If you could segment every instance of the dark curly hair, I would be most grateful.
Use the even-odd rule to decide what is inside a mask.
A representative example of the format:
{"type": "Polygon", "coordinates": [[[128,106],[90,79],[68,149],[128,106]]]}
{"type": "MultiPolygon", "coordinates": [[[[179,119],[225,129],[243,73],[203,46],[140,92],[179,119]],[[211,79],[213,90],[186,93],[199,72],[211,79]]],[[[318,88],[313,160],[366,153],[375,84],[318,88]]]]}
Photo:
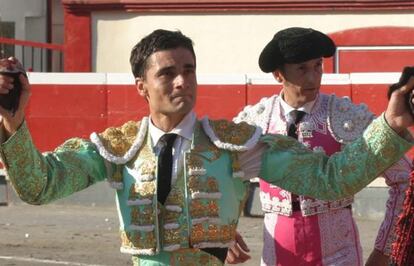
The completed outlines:
{"type": "Polygon", "coordinates": [[[154,53],[158,51],[174,49],[180,47],[187,49],[193,54],[195,60],[196,58],[193,47],[193,43],[191,39],[184,35],[179,31],[171,31],[160,29],[154,31],[150,34],[145,37],[134,46],[131,52],[130,58],[130,62],[133,74],[136,79],[138,77],[143,78],[146,71],[148,58],[154,53]]]}

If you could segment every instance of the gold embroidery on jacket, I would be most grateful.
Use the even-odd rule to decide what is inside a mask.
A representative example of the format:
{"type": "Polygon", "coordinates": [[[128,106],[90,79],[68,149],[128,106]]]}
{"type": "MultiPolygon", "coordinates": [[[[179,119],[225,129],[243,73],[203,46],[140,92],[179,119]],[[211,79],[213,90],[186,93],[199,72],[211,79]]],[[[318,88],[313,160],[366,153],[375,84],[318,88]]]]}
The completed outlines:
{"type": "Polygon", "coordinates": [[[190,210],[190,215],[193,219],[194,218],[204,217],[205,215],[204,205],[202,204],[202,200],[200,199],[194,199],[191,201],[190,210]]]}
{"type": "Polygon", "coordinates": [[[177,208],[180,208],[180,211],[176,210],[178,211],[168,210],[166,207],[163,218],[164,219],[164,223],[178,223],[179,218],[182,214],[184,206],[184,196],[183,192],[176,187],[173,187],[171,191],[166,200],[165,205],[165,206],[169,206],[177,208]]]}
{"type": "Polygon", "coordinates": [[[159,204],[161,210],[159,217],[160,222],[162,225],[162,230],[161,237],[164,248],[173,248],[175,253],[177,248],[184,248],[188,247],[188,230],[187,225],[185,208],[186,200],[184,194],[185,185],[184,174],[183,169],[179,169],[181,170],[177,173],[177,178],[175,182],[172,186],[171,190],[167,197],[166,201],[164,205],[159,204]]]}
{"type": "Polygon", "coordinates": [[[171,189],[171,191],[166,200],[165,206],[170,205],[179,205],[181,208],[184,202],[184,197],[183,192],[174,187],[174,188],[171,189]]]}
{"type": "Polygon", "coordinates": [[[194,199],[191,201],[190,208],[190,216],[193,218],[212,217],[210,218],[219,217],[219,205],[217,200],[207,199],[194,199]]]}
{"type": "Polygon", "coordinates": [[[153,225],[155,221],[154,220],[154,213],[153,206],[151,205],[146,205],[142,206],[132,206],[131,209],[131,224],[143,226],[144,225],[153,225]]]}
{"type": "Polygon", "coordinates": [[[113,127],[107,128],[104,132],[99,134],[101,140],[105,148],[113,154],[117,156],[123,156],[130,148],[135,140],[141,122],[130,121],[119,127],[113,127]]]}
{"type": "Polygon", "coordinates": [[[230,153],[231,155],[232,165],[232,169],[233,173],[238,172],[242,171],[241,170],[241,167],[239,159],[239,153],[235,152],[230,153]]]}
{"type": "Polygon", "coordinates": [[[119,165],[113,164],[114,170],[114,172],[111,178],[111,181],[118,182],[118,183],[122,183],[123,181],[123,177],[122,173],[123,169],[123,166],[119,165]]]}
{"type": "Polygon", "coordinates": [[[141,175],[151,175],[155,176],[156,170],[156,164],[154,159],[149,159],[149,158],[143,162],[141,166],[140,171],[141,175]]]}
{"type": "Polygon", "coordinates": [[[199,169],[204,167],[203,161],[201,156],[193,156],[196,154],[192,154],[188,153],[190,154],[186,154],[186,161],[189,169],[199,169]]]}
{"type": "Polygon", "coordinates": [[[238,123],[238,124],[225,120],[209,120],[210,125],[213,130],[220,141],[237,145],[244,145],[253,135],[256,130],[256,128],[252,126],[245,122],[238,123]]]}
{"type": "Polygon", "coordinates": [[[178,220],[182,214],[183,213],[174,212],[170,211],[165,213],[163,219],[164,217],[164,223],[169,223],[178,222],[178,220]]]}
{"type": "Polygon", "coordinates": [[[208,216],[213,217],[219,217],[219,208],[218,201],[216,200],[208,200],[207,205],[208,212],[208,216]]]}
{"type": "Polygon", "coordinates": [[[185,237],[181,235],[182,229],[180,226],[179,228],[175,229],[165,229],[164,232],[164,244],[167,245],[179,244],[186,239],[185,237]]]}
{"type": "Polygon", "coordinates": [[[198,192],[213,193],[219,192],[219,185],[217,179],[211,176],[204,178],[197,176],[190,176],[189,179],[189,188],[192,193],[198,192]]]}
{"type": "Polygon", "coordinates": [[[219,192],[219,188],[218,181],[217,182],[216,178],[209,176],[206,181],[206,192],[212,193],[213,192],[219,192]]]}
{"type": "Polygon", "coordinates": [[[131,232],[121,231],[121,236],[122,246],[127,248],[148,249],[155,248],[156,246],[156,240],[155,236],[154,231],[148,232],[133,231],[131,232]]]}
{"type": "Polygon", "coordinates": [[[191,245],[195,245],[204,242],[219,242],[226,243],[231,241],[235,238],[237,223],[233,222],[228,225],[201,224],[193,225],[191,232],[191,245]]]}
{"type": "Polygon", "coordinates": [[[189,168],[203,168],[203,160],[211,161],[215,161],[221,156],[221,152],[219,148],[213,144],[209,138],[205,134],[201,129],[200,125],[201,124],[197,123],[194,130],[194,139],[197,141],[193,145],[191,152],[187,154],[186,160],[188,163],[189,168]]]}
{"type": "Polygon", "coordinates": [[[181,249],[174,252],[171,255],[170,265],[173,266],[191,266],[202,265],[219,266],[223,265],[221,261],[216,257],[205,252],[195,248],[190,248],[192,249],[181,249]]]}
{"type": "Polygon", "coordinates": [[[82,147],[82,143],[85,141],[79,138],[72,138],[63,143],[62,145],[55,149],[55,152],[60,152],[73,151],[77,151],[81,149],[82,147]]]}
{"type": "Polygon", "coordinates": [[[155,193],[155,182],[153,181],[151,182],[147,182],[135,183],[131,185],[129,192],[129,200],[140,199],[146,198],[151,199],[155,193]]]}

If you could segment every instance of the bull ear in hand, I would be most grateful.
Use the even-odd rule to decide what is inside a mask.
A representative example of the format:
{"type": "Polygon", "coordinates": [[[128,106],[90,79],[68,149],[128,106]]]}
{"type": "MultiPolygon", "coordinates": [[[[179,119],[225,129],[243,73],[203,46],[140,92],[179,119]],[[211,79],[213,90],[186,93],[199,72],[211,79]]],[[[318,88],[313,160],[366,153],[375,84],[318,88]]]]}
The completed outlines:
{"type": "Polygon", "coordinates": [[[8,94],[0,95],[0,105],[5,109],[9,111],[14,115],[19,106],[19,102],[22,89],[22,86],[19,77],[20,73],[28,77],[22,65],[18,61],[13,58],[8,59],[0,59],[0,74],[8,75],[14,78],[14,85],[12,90],[8,94]]]}
{"type": "MultiPolygon", "coordinates": [[[[411,76],[414,76],[414,66],[408,67],[410,66],[408,66],[403,69],[402,75],[397,83],[393,84],[389,87],[387,95],[388,99],[390,99],[392,93],[396,90],[397,90],[403,86],[406,85],[411,76]]],[[[410,109],[413,115],[414,115],[414,105],[412,102],[414,95],[412,91],[406,95],[406,103],[407,105],[410,109]]]]}

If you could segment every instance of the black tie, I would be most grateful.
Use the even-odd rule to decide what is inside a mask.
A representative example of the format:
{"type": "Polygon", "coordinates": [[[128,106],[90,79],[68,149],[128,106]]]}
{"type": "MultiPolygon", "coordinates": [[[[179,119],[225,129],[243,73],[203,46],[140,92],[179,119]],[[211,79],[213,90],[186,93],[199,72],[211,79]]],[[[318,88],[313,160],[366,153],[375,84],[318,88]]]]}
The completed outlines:
{"type": "Polygon", "coordinates": [[[288,129],[288,136],[290,136],[296,139],[298,139],[297,130],[298,123],[300,122],[306,113],[307,112],[297,110],[293,110],[292,112],[292,116],[295,118],[294,123],[291,124],[288,129]]]}
{"type": "MultiPolygon", "coordinates": [[[[292,111],[292,115],[294,118],[294,123],[292,123],[289,127],[288,132],[288,136],[298,139],[297,128],[298,124],[302,119],[306,113],[304,111],[294,110],[292,111]]],[[[292,200],[292,210],[300,210],[300,204],[298,195],[293,193],[291,194],[292,200]]]]}
{"type": "Polygon", "coordinates": [[[161,137],[160,141],[162,145],[160,151],[158,159],[158,165],[157,188],[157,195],[158,201],[163,205],[170,191],[171,187],[171,180],[173,161],[172,148],[175,140],[178,134],[166,134],[161,137]]]}

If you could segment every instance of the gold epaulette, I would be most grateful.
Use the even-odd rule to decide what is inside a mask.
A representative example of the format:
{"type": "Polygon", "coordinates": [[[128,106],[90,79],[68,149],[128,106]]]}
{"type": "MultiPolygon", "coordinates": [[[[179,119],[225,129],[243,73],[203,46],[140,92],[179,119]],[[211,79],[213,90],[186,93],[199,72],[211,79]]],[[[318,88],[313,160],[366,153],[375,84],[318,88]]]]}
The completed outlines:
{"type": "Polygon", "coordinates": [[[221,142],[233,144],[238,145],[243,145],[252,137],[254,133],[256,128],[252,126],[245,122],[238,123],[238,124],[225,120],[210,120],[209,123],[215,134],[221,142]]]}
{"type": "Polygon", "coordinates": [[[92,133],[90,137],[91,140],[95,145],[100,155],[110,162],[117,164],[125,164],[134,157],[142,145],[146,136],[148,125],[148,117],[144,117],[140,122],[129,121],[120,127],[112,127],[99,134],[92,133]]]}
{"type": "Polygon", "coordinates": [[[122,156],[130,149],[137,137],[138,131],[140,127],[140,122],[132,121],[128,121],[123,125],[119,127],[112,127],[108,128],[103,132],[98,134],[105,149],[115,156],[122,156]]]}
{"type": "Polygon", "coordinates": [[[235,151],[241,151],[248,150],[256,144],[260,137],[261,133],[261,129],[257,127],[252,126],[245,122],[237,123],[232,122],[225,120],[209,120],[207,117],[202,120],[203,129],[212,142],[218,147],[224,149],[235,151]]]}

